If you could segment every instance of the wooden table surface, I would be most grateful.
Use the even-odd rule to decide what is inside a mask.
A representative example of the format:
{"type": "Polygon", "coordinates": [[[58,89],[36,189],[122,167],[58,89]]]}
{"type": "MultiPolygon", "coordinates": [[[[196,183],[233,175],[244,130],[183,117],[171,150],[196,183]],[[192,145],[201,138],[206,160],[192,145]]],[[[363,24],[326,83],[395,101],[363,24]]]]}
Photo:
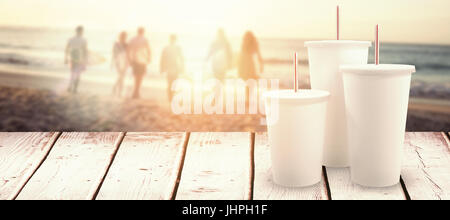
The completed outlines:
{"type": "Polygon", "coordinates": [[[117,199],[182,199],[224,199],[228,200],[303,199],[325,200],[334,199],[450,199],[450,146],[447,134],[440,132],[414,132],[406,134],[404,150],[404,164],[400,184],[385,188],[369,188],[351,183],[349,169],[323,168],[323,177],[321,183],[307,188],[287,188],[274,185],[271,179],[269,146],[267,146],[267,133],[247,133],[243,132],[217,133],[140,133],[124,132],[108,133],[52,132],[0,133],[0,200],[9,199],[96,199],[100,200],[117,199]]]}

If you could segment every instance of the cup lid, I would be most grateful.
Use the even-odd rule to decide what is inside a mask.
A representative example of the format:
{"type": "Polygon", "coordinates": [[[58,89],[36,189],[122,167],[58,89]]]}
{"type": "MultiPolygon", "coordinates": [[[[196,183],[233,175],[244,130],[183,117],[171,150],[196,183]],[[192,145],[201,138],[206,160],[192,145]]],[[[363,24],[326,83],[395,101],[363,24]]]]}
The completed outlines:
{"type": "Polygon", "coordinates": [[[320,41],[307,41],[304,43],[305,47],[344,47],[342,46],[349,47],[370,47],[372,44],[372,42],[368,41],[345,40],[344,40],[324,40],[320,41]]]}
{"type": "Polygon", "coordinates": [[[321,90],[298,90],[296,93],[295,91],[291,89],[292,90],[277,90],[267,91],[263,93],[264,98],[279,99],[277,100],[289,102],[316,101],[325,101],[330,95],[331,94],[327,91],[321,90]]]}
{"type": "Polygon", "coordinates": [[[360,64],[356,65],[341,65],[339,69],[340,69],[341,72],[345,73],[362,74],[369,75],[390,74],[390,75],[395,74],[410,74],[414,72],[415,72],[415,67],[414,65],[392,64],[381,64],[377,65],[373,64],[360,64]]]}

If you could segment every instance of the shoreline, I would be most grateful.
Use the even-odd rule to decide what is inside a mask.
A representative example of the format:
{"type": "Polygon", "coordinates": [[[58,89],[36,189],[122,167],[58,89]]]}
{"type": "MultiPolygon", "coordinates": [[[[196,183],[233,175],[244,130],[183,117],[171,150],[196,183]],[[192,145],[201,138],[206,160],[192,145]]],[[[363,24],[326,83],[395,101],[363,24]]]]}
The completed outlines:
{"type": "MultiPolygon", "coordinates": [[[[166,81],[164,76],[152,76],[146,77],[147,84],[143,85],[142,92],[143,98],[138,100],[113,97],[111,91],[116,75],[112,74],[110,79],[99,82],[83,76],[80,86],[80,94],[73,95],[66,92],[66,87],[69,74],[62,74],[57,77],[50,75],[34,75],[30,73],[16,73],[0,71],[0,131],[50,131],[54,130],[67,131],[266,131],[266,126],[261,124],[262,115],[235,115],[209,115],[205,114],[195,115],[173,115],[166,93],[166,81]]],[[[411,97],[408,108],[407,131],[450,131],[450,100],[411,97]]],[[[124,91],[126,95],[131,93],[131,86],[127,85],[124,91]]]]}
{"type": "MultiPolygon", "coordinates": [[[[37,73],[28,70],[22,71],[19,71],[0,70],[0,86],[23,88],[39,89],[52,91],[58,93],[64,93],[70,76],[68,71],[65,73],[60,74],[50,73],[37,73]]],[[[91,94],[107,96],[111,95],[112,88],[117,76],[117,73],[111,73],[110,78],[106,78],[99,76],[93,76],[88,73],[82,73],[79,89],[81,94],[91,94]]],[[[409,108],[416,110],[429,111],[450,114],[450,100],[439,98],[434,98],[425,96],[410,96],[409,103],[409,108]]],[[[147,74],[142,85],[142,95],[144,99],[152,99],[160,101],[168,101],[167,98],[161,98],[161,96],[156,94],[159,92],[166,94],[166,79],[164,75],[159,75],[147,74]]],[[[132,73],[127,73],[124,87],[124,93],[129,93],[132,86],[132,73]]],[[[280,88],[284,88],[285,84],[291,84],[282,79],[280,88]]],[[[305,85],[302,81],[300,87],[303,87],[309,88],[309,85],[305,85]]]]}
{"type": "MultiPolygon", "coordinates": [[[[206,114],[190,115],[176,115],[171,112],[170,107],[157,101],[142,99],[113,98],[109,96],[82,94],[73,95],[68,93],[62,93],[58,94],[52,91],[39,89],[32,89],[5,87],[0,86],[0,131],[16,132],[25,131],[166,131],[170,131],[249,132],[257,132],[266,131],[266,127],[262,122],[264,115],[256,114],[210,115],[206,114]]],[[[441,108],[431,105],[420,105],[414,104],[409,107],[407,119],[406,131],[450,131],[450,118],[448,113],[441,108]]]]}
{"type": "Polygon", "coordinates": [[[433,99],[415,98],[411,98],[409,102],[408,108],[409,110],[424,111],[432,112],[437,113],[449,114],[450,116],[450,101],[448,102],[442,102],[442,100],[438,99],[433,99]]]}

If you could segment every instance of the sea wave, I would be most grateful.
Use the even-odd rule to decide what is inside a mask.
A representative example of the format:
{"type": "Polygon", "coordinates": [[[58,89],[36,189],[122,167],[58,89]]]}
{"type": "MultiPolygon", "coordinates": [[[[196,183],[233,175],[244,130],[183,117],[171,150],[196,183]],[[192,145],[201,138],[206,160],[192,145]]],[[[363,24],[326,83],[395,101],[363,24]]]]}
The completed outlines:
{"type": "MultiPolygon", "coordinates": [[[[424,63],[422,64],[416,64],[416,70],[429,69],[433,70],[450,70],[450,65],[450,64],[434,63],[424,63]]],[[[450,73],[450,71],[449,71],[449,75],[450,73]]]]}
{"type": "MultiPolygon", "coordinates": [[[[5,64],[23,66],[42,67],[46,68],[50,68],[61,67],[63,61],[58,59],[53,59],[41,57],[37,57],[25,55],[18,53],[0,53],[0,63],[5,64]]],[[[106,60],[104,56],[95,52],[89,51],[89,65],[96,65],[104,63],[106,60]]]]}
{"type": "Polygon", "coordinates": [[[4,49],[21,50],[32,50],[51,51],[60,51],[64,49],[64,48],[59,47],[55,46],[49,46],[45,47],[33,45],[17,44],[12,44],[0,43],[0,49],[4,49]]]}
{"type": "Polygon", "coordinates": [[[0,48],[16,49],[38,49],[33,47],[32,46],[26,45],[16,45],[6,44],[0,43],[0,48]]]}
{"type": "Polygon", "coordinates": [[[383,44],[380,49],[380,53],[395,54],[401,54],[410,55],[414,54],[439,56],[450,56],[450,46],[446,45],[422,45],[400,44],[386,43],[388,44],[383,44]]]}
{"type": "MultiPolygon", "coordinates": [[[[13,53],[0,53],[0,63],[18,65],[27,66],[32,64],[33,62],[28,58],[22,55],[13,53]]],[[[40,63],[33,63],[37,65],[40,63]]]]}
{"type": "Polygon", "coordinates": [[[410,94],[411,96],[412,97],[431,98],[449,100],[450,98],[450,83],[435,83],[427,82],[420,80],[414,80],[411,84],[410,94]]]}

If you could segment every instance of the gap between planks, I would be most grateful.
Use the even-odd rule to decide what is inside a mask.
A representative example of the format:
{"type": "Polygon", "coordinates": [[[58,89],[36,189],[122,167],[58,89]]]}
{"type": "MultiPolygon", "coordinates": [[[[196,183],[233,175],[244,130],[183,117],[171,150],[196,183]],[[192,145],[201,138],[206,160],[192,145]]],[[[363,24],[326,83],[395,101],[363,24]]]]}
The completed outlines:
{"type": "Polygon", "coordinates": [[[324,184],[326,192],[327,198],[327,200],[332,200],[331,189],[329,182],[328,176],[327,174],[327,170],[325,166],[322,166],[322,173],[324,180],[324,184]]]}
{"type": "Polygon", "coordinates": [[[251,179],[252,173],[252,166],[251,161],[252,159],[251,132],[196,132],[190,135],[189,142],[186,148],[185,163],[184,161],[181,176],[177,191],[173,198],[180,200],[191,199],[205,199],[209,198],[224,199],[243,199],[247,200],[251,199],[252,189],[252,183],[251,179]],[[240,167],[235,169],[223,167],[223,159],[231,159],[236,167],[240,167]],[[228,181],[232,182],[231,186],[223,183],[228,181]],[[245,181],[239,174],[245,174],[245,181]],[[210,181],[219,181],[216,185],[210,181]],[[214,157],[221,158],[221,160],[214,160],[214,157]],[[224,149],[223,155],[219,152],[224,149]],[[209,158],[201,158],[207,156],[209,158]],[[233,192],[230,194],[223,194],[233,192]]]}
{"type": "Polygon", "coordinates": [[[327,170],[321,165],[322,178],[321,176],[321,182],[308,187],[286,187],[278,185],[274,183],[272,177],[270,153],[270,145],[269,147],[267,132],[256,133],[254,151],[254,158],[255,162],[254,171],[255,176],[253,193],[254,193],[253,200],[307,200],[311,199],[318,200],[330,200],[328,179],[327,170]]]}
{"type": "Polygon", "coordinates": [[[113,199],[126,200],[171,200],[177,187],[177,181],[182,166],[186,142],[189,140],[189,133],[183,132],[128,132],[125,136],[109,169],[105,176],[105,180],[99,190],[96,200],[109,200],[113,199]]]}
{"type": "MultiPolygon", "coordinates": [[[[255,132],[249,132],[250,151],[250,183],[249,200],[253,200],[254,196],[255,176],[255,140],[256,136],[255,132]]],[[[180,165],[180,169],[172,199],[175,199],[177,194],[178,189],[182,174],[184,163],[185,158],[189,140],[189,134],[188,134],[185,142],[183,155],[181,164],[180,165]]],[[[325,192],[328,200],[331,200],[331,197],[330,188],[327,176],[327,172],[325,167],[322,168],[324,178],[323,187],[324,187],[326,192],[325,192]]]]}
{"type": "Polygon", "coordinates": [[[109,133],[93,132],[63,132],[53,146],[47,157],[42,163],[40,167],[24,187],[16,199],[84,199],[91,200],[97,190],[102,178],[112,159],[113,154],[117,148],[118,141],[121,134],[120,132],[109,133]],[[95,146],[104,144],[102,148],[98,148],[95,146]],[[87,163],[82,160],[89,158],[87,163]],[[107,155],[108,161],[104,160],[107,155]],[[100,166],[98,162],[101,162],[100,166]]]}
{"type": "Polygon", "coordinates": [[[91,200],[95,200],[96,199],[101,188],[110,169],[113,163],[121,145],[127,133],[128,132],[120,132],[119,135],[119,137],[116,143],[114,144],[115,150],[113,153],[111,160],[102,178],[101,179],[99,184],[91,200]]]}
{"type": "MultiPolygon", "coordinates": [[[[251,154],[250,158],[251,160],[250,175],[251,179],[250,190],[250,199],[253,199],[254,190],[254,186],[255,178],[254,180],[255,170],[255,145],[255,133],[250,131],[250,146],[251,154]]],[[[32,178],[35,173],[40,167],[50,153],[53,147],[61,135],[61,132],[56,132],[54,136],[48,144],[50,145],[49,150],[43,158],[36,167],[36,168],[31,171],[31,175],[24,181],[19,190],[15,194],[12,199],[18,198],[17,197],[28,182],[32,178]]],[[[188,145],[190,134],[188,131],[183,145],[182,159],[180,165],[175,187],[172,196],[173,200],[176,196],[183,169],[184,162],[188,145]]],[[[98,192],[101,187],[105,177],[108,173],[109,169],[111,165],[114,161],[115,157],[126,134],[121,132],[121,136],[116,144],[117,146],[112,159],[107,169],[95,194],[94,198],[96,197],[98,192]]],[[[325,180],[324,184],[326,188],[328,199],[332,199],[331,195],[331,191],[329,181],[327,175],[327,168],[323,167],[323,175],[325,176],[325,180]]],[[[410,200],[406,186],[401,178],[401,185],[406,198],[410,200]]],[[[445,132],[441,132],[442,136],[443,136],[447,143],[447,149],[449,146],[449,134],[445,132]]]]}
{"type": "Polygon", "coordinates": [[[53,147],[59,138],[61,136],[62,132],[55,132],[55,134],[53,136],[47,144],[50,145],[48,151],[46,152],[44,157],[39,161],[37,166],[34,169],[30,170],[30,174],[23,182],[19,184],[20,186],[20,187],[14,194],[10,199],[11,200],[16,200],[16,199],[25,186],[33,176],[43,163],[46,159],[50,153],[53,147]]]}
{"type": "MultiPolygon", "coordinates": [[[[186,154],[188,149],[189,142],[191,134],[190,132],[186,132],[184,140],[182,145],[181,156],[180,162],[177,168],[178,172],[176,178],[175,184],[171,194],[169,197],[170,200],[175,200],[176,197],[178,192],[179,187],[183,172],[183,169],[185,165],[186,154]]],[[[249,141],[251,145],[250,146],[251,152],[253,147],[252,143],[254,142],[254,137],[250,133],[249,137],[251,137],[249,141]]],[[[253,183],[251,181],[250,184],[249,196],[251,199],[252,193],[252,187],[253,183]]],[[[101,190],[103,184],[99,186],[97,190],[97,195],[93,198],[96,198],[98,194],[101,190]]],[[[250,170],[250,177],[252,177],[253,167],[253,165],[251,165],[250,170]]],[[[106,178],[110,170],[109,168],[108,168],[104,176],[104,178],[106,178]]],[[[111,161],[110,168],[114,162],[116,158],[117,157],[113,157],[113,160],[111,161]]],[[[115,155],[122,147],[120,144],[115,155]]],[[[251,162],[253,159],[253,152],[250,156],[251,162]]]]}
{"type": "Polygon", "coordinates": [[[254,194],[254,190],[255,172],[255,135],[256,137],[255,132],[251,132],[250,135],[250,193],[249,197],[250,196],[249,200],[253,200],[254,194]]]}
{"type": "Polygon", "coordinates": [[[400,176],[400,184],[403,190],[405,197],[406,200],[411,200],[411,198],[409,194],[405,183],[402,176],[400,176]]]}
{"type": "Polygon", "coordinates": [[[390,187],[384,187],[380,188],[374,187],[368,187],[357,184],[352,182],[351,178],[350,167],[338,167],[340,168],[332,167],[327,167],[323,166],[323,174],[325,178],[325,182],[327,194],[329,200],[368,200],[379,199],[384,200],[388,199],[403,200],[408,199],[408,194],[404,185],[402,180],[400,183],[390,187]]]}
{"type": "Polygon", "coordinates": [[[450,132],[442,132],[442,134],[446,140],[447,144],[447,146],[449,149],[450,151],[450,132]]]}
{"type": "Polygon", "coordinates": [[[183,145],[181,161],[179,167],[176,181],[173,192],[171,196],[171,200],[175,200],[177,192],[178,192],[179,182],[180,184],[183,168],[186,155],[187,148],[189,141],[190,136],[190,132],[186,132],[185,137],[185,139],[183,145]]]}

